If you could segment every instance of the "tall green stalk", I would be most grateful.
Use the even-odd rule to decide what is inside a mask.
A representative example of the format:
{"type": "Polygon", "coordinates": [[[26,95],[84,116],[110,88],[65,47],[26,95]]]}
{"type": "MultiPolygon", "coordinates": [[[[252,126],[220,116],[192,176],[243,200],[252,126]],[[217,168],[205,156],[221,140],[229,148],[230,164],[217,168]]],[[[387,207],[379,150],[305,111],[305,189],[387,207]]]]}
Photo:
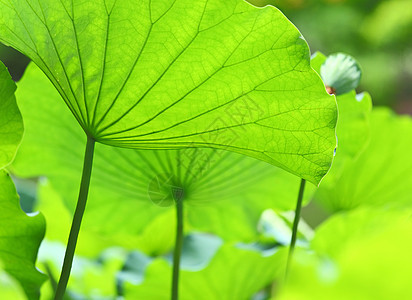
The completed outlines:
{"type": "Polygon", "coordinates": [[[183,199],[182,195],[178,195],[180,196],[175,197],[177,222],[176,227],[176,236],[174,252],[173,259],[173,268],[172,283],[171,300],[178,300],[179,281],[180,261],[182,251],[183,241],[183,199]]]}
{"type": "Polygon", "coordinates": [[[293,221],[292,235],[289,250],[286,269],[286,277],[288,274],[296,242],[298,229],[298,224],[299,224],[302,205],[302,203],[304,191],[306,181],[303,179],[301,179],[297,202],[295,212],[294,223],[293,221]]]}
{"type": "Polygon", "coordinates": [[[84,159],[83,169],[78,200],[72,224],[66,249],[63,266],[55,295],[54,300],[62,300],[64,296],[71,270],[74,255],[83,215],[85,210],[88,194],[90,182],[93,160],[95,141],[93,138],[88,136],[87,141],[84,159]]]}

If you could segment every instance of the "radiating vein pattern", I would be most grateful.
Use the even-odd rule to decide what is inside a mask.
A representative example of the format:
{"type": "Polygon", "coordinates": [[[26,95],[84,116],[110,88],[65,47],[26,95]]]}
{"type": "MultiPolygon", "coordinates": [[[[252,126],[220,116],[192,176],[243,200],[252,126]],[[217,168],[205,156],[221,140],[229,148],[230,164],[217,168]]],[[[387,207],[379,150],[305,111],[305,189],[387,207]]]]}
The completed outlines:
{"type": "MultiPolygon", "coordinates": [[[[117,234],[140,235],[148,223],[162,215],[172,223],[175,219],[174,213],[169,214],[173,208],[173,189],[180,189],[183,193],[188,218],[191,226],[215,233],[228,230],[229,225],[221,226],[228,218],[219,218],[227,209],[234,208],[238,214],[252,216],[257,220],[263,210],[269,207],[281,210],[288,210],[294,208],[295,190],[299,183],[299,178],[261,161],[228,151],[202,148],[190,148],[175,150],[151,150],[127,149],[97,144],[90,190],[90,198],[82,227],[103,235],[117,234]],[[289,194],[284,192],[294,190],[289,194]]],[[[26,125],[26,130],[22,144],[12,168],[18,176],[29,177],[45,176],[62,197],[67,207],[74,210],[76,191],[73,187],[79,184],[79,176],[83,161],[84,135],[71,114],[66,108],[58,93],[36,65],[31,64],[18,84],[17,97],[26,125]]],[[[234,229],[243,236],[251,236],[256,229],[256,223],[244,224],[246,231],[234,229]]],[[[233,226],[239,227],[236,221],[233,226]]]]}
{"type": "Polygon", "coordinates": [[[0,0],[0,40],[18,49],[34,60],[53,83],[84,130],[100,142],[121,147],[159,149],[173,149],[185,147],[215,147],[246,154],[278,166],[316,183],[323,177],[330,165],[335,145],[336,104],[333,97],[328,96],[320,79],[310,67],[308,47],[298,31],[277,9],[270,7],[259,9],[241,0],[200,0],[195,2],[186,0],[142,0],[130,1],[101,0],[91,1],[69,0],[0,0]]]}

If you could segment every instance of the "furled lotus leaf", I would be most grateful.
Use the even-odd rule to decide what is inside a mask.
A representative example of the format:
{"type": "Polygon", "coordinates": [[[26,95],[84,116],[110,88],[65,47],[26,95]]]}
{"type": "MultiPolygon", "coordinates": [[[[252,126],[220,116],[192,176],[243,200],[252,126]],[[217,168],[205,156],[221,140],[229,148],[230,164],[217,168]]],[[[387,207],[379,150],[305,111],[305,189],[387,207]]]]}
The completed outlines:
{"type": "Polygon", "coordinates": [[[362,72],[360,67],[356,60],[352,57],[346,54],[340,53],[330,55],[322,65],[320,69],[320,74],[325,84],[334,94],[339,95],[347,93],[353,90],[358,87],[361,77],[362,72]]]}

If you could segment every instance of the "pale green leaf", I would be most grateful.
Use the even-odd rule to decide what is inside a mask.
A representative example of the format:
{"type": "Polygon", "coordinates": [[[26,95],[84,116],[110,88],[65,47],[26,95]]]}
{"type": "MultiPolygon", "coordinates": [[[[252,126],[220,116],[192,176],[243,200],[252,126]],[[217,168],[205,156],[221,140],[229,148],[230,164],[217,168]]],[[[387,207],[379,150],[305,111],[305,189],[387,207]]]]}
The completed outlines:
{"type": "Polygon", "coordinates": [[[354,90],[350,92],[337,97],[339,113],[337,128],[336,127],[338,143],[334,160],[328,174],[325,176],[316,192],[315,198],[321,194],[326,193],[330,193],[330,189],[333,189],[346,167],[350,165],[364,150],[369,143],[370,135],[370,129],[369,118],[371,113],[372,107],[371,97],[368,93],[356,94],[354,90]]]}
{"type": "Polygon", "coordinates": [[[14,0],[0,3],[0,41],[17,49],[32,59],[51,80],[84,130],[101,143],[130,148],[165,149],[187,147],[210,147],[229,150],[254,157],[275,165],[317,184],[329,169],[335,145],[336,106],[333,97],[328,96],[319,77],[310,68],[308,47],[299,32],[281,12],[273,7],[257,8],[241,0],[203,0],[194,2],[186,0],[70,1],[45,0],[39,1],[14,0]]]}
{"type": "Polygon", "coordinates": [[[412,264],[410,258],[412,247],[411,239],[407,238],[412,230],[412,223],[411,212],[377,209],[371,206],[339,214],[332,217],[319,228],[312,243],[312,254],[297,252],[289,278],[288,283],[282,290],[280,300],[299,299],[317,300],[330,299],[375,299],[379,300],[394,299],[407,299],[411,294],[410,281],[412,274],[412,264]]]}
{"type": "Polygon", "coordinates": [[[412,191],[412,161],[410,157],[410,150],[412,146],[412,122],[410,116],[398,116],[386,108],[375,108],[370,115],[370,141],[363,150],[353,161],[346,165],[342,173],[335,183],[325,189],[320,188],[315,196],[320,201],[332,210],[352,209],[360,205],[393,206],[410,207],[412,203],[411,199],[412,191]]]}
{"type": "Polygon", "coordinates": [[[29,299],[38,299],[40,286],[44,282],[46,277],[35,268],[35,263],[39,246],[44,235],[45,223],[43,216],[38,214],[34,216],[27,216],[21,209],[19,203],[19,199],[12,181],[8,174],[4,171],[0,169],[0,210],[1,214],[0,221],[0,260],[2,268],[19,282],[29,299]]]}
{"type": "Polygon", "coordinates": [[[23,135],[23,122],[18,108],[16,102],[14,94],[16,87],[15,83],[12,80],[6,68],[0,60],[0,168],[4,167],[10,163],[14,157],[15,153],[23,135]]]}
{"type": "Polygon", "coordinates": [[[370,127],[369,122],[369,118],[372,108],[372,103],[370,95],[367,93],[356,94],[354,90],[343,95],[337,96],[338,107],[339,111],[339,120],[337,126],[338,146],[336,150],[336,155],[335,159],[338,161],[344,159],[343,155],[348,158],[355,158],[364,148],[368,144],[370,127]]]}
{"type": "MultiPolygon", "coordinates": [[[[263,210],[270,208],[278,210],[290,210],[294,209],[299,186],[298,178],[282,170],[260,161],[230,152],[207,149],[169,150],[156,151],[146,150],[121,149],[98,144],[96,148],[96,154],[89,200],[81,231],[90,233],[86,236],[99,235],[114,238],[125,247],[142,247],[145,252],[161,253],[173,243],[175,212],[169,207],[161,207],[155,204],[164,198],[164,204],[171,203],[171,187],[176,186],[183,187],[185,195],[186,226],[188,230],[194,229],[216,233],[226,239],[253,240],[257,233],[256,224],[263,210]],[[170,179],[170,183],[164,183],[170,179]]],[[[67,229],[73,212],[77,193],[74,187],[79,186],[84,144],[81,130],[73,125],[75,120],[65,108],[56,91],[36,67],[32,64],[19,84],[18,95],[19,102],[27,127],[25,135],[18,155],[13,165],[14,172],[20,176],[30,177],[43,175],[48,177],[58,195],[49,190],[42,194],[40,210],[45,212],[48,222],[58,223],[49,230],[54,238],[65,220],[67,229]],[[64,200],[65,206],[58,208],[59,198],[64,200]],[[56,213],[63,217],[53,222],[56,213]],[[45,199],[49,197],[56,200],[45,199]]],[[[310,194],[314,187],[308,187],[307,198],[310,194]]],[[[62,239],[66,239],[66,235],[62,233],[62,239]]]]}

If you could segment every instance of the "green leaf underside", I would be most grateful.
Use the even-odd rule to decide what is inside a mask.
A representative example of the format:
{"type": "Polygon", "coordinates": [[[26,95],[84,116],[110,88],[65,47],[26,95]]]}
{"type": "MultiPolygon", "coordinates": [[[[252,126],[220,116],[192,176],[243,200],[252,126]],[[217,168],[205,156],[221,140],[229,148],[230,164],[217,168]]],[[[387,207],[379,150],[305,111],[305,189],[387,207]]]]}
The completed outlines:
{"type": "Polygon", "coordinates": [[[205,0],[193,2],[188,0],[90,1],[30,1],[16,0],[8,3],[0,2],[0,41],[10,45],[27,55],[47,74],[85,131],[99,142],[122,147],[151,149],[155,148],[208,147],[226,149],[248,155],[281,167],[314,183],[318,183],[329,168],[335,144],[336,105],[332,97],[328,96],[319,77],[310,68],[308,47],[298,31],[277,9],[270,7],[259,9],[239,0],[205,0]]]}
{"type": "Polygon", "coordinates": [[[20,283],[27,296],[30,300],[39,298],[39,290],[46,277],[35,268],[35,263],[38,249],[43,238],[45,229],[45,221],[42,215],[38,215],[30,217],[25,214],[21,209],[19,205],[19,200],[13,183],[6,171],[0,170],[0,209],[1,213],[0,224],[0,266],[20,283]]]}
{"type": "MultiPolygon", "coordinates": [[[[241,249],[229,244],[225,244],[218,251],[206,268],[197,272],[186,271],[182,270],[180,273],[180,288],[179,299],[185,300],[194,299],[250,299],[251,296],[267,285],[275,278],[283,274],[285,257],[286,252],[283,249],[272,255],[265,257],[259,252],[250,250],[241,249]]],[[[131,299],[157,299],[161,300],[170,298],[169,292],[171,284],[169,275],[171,268],[170,264],[166,261],[162,259],[155,259],[147,268],[145,274],[145,278],[141,285],[137,285],[127,284],[125,290],[126,300],[131,299]]]]}
{"type": "Polygon", "coordinates": [[[0,61],[0,169],[4,167],[10,163],[14,157],[15,153],[23,135],[23,122],[18,108],[16,102],[14,94],[16,86],[8,72],[6,67],[0,61]]]}
{"type": "MultiPolygon", "coordinates": [[[[170,208],[157,206],[163,204],[171,204],[171,189],[175,186],[183,188],[188,224],[199,230],[214,232],[227,239],[251,240],[256,234],[256,223],[264,209],[290,210],[294,208],[299,182],[298,178],[282,170],[260,161],[230,152],[209,149],[167,150],[139,150],[116,148],[98,144],[96,148],[96,153],[90,192],[90,198],[82,227],[83,232],[86,228],[110,236],[116,234],[133,235],[142,234],[143,228],[160,220],[161,227],[154,229],[160,235],[172,227],[175,217],[170,208]]],[[[62,196],[71,214],[74,210],[76,191],[73,187],[79,185],[79,174],[82,164],[83,150],[85,142],[80,128],[74,127],[75,121],[59,99],[59,95],[47,79],[35,65],[30,65],[19,85],[18,94],[19,103],[26,125],[26,132],[18,154],[12,168],[18,176],[30,177],[42,175],[47,176],[58,193],[62,196]]],[[[122,243],[128,243],[129,239],[125,239],[122,243]]],[[[310,197],[310,189],[306,196],[310,197]]]]}

